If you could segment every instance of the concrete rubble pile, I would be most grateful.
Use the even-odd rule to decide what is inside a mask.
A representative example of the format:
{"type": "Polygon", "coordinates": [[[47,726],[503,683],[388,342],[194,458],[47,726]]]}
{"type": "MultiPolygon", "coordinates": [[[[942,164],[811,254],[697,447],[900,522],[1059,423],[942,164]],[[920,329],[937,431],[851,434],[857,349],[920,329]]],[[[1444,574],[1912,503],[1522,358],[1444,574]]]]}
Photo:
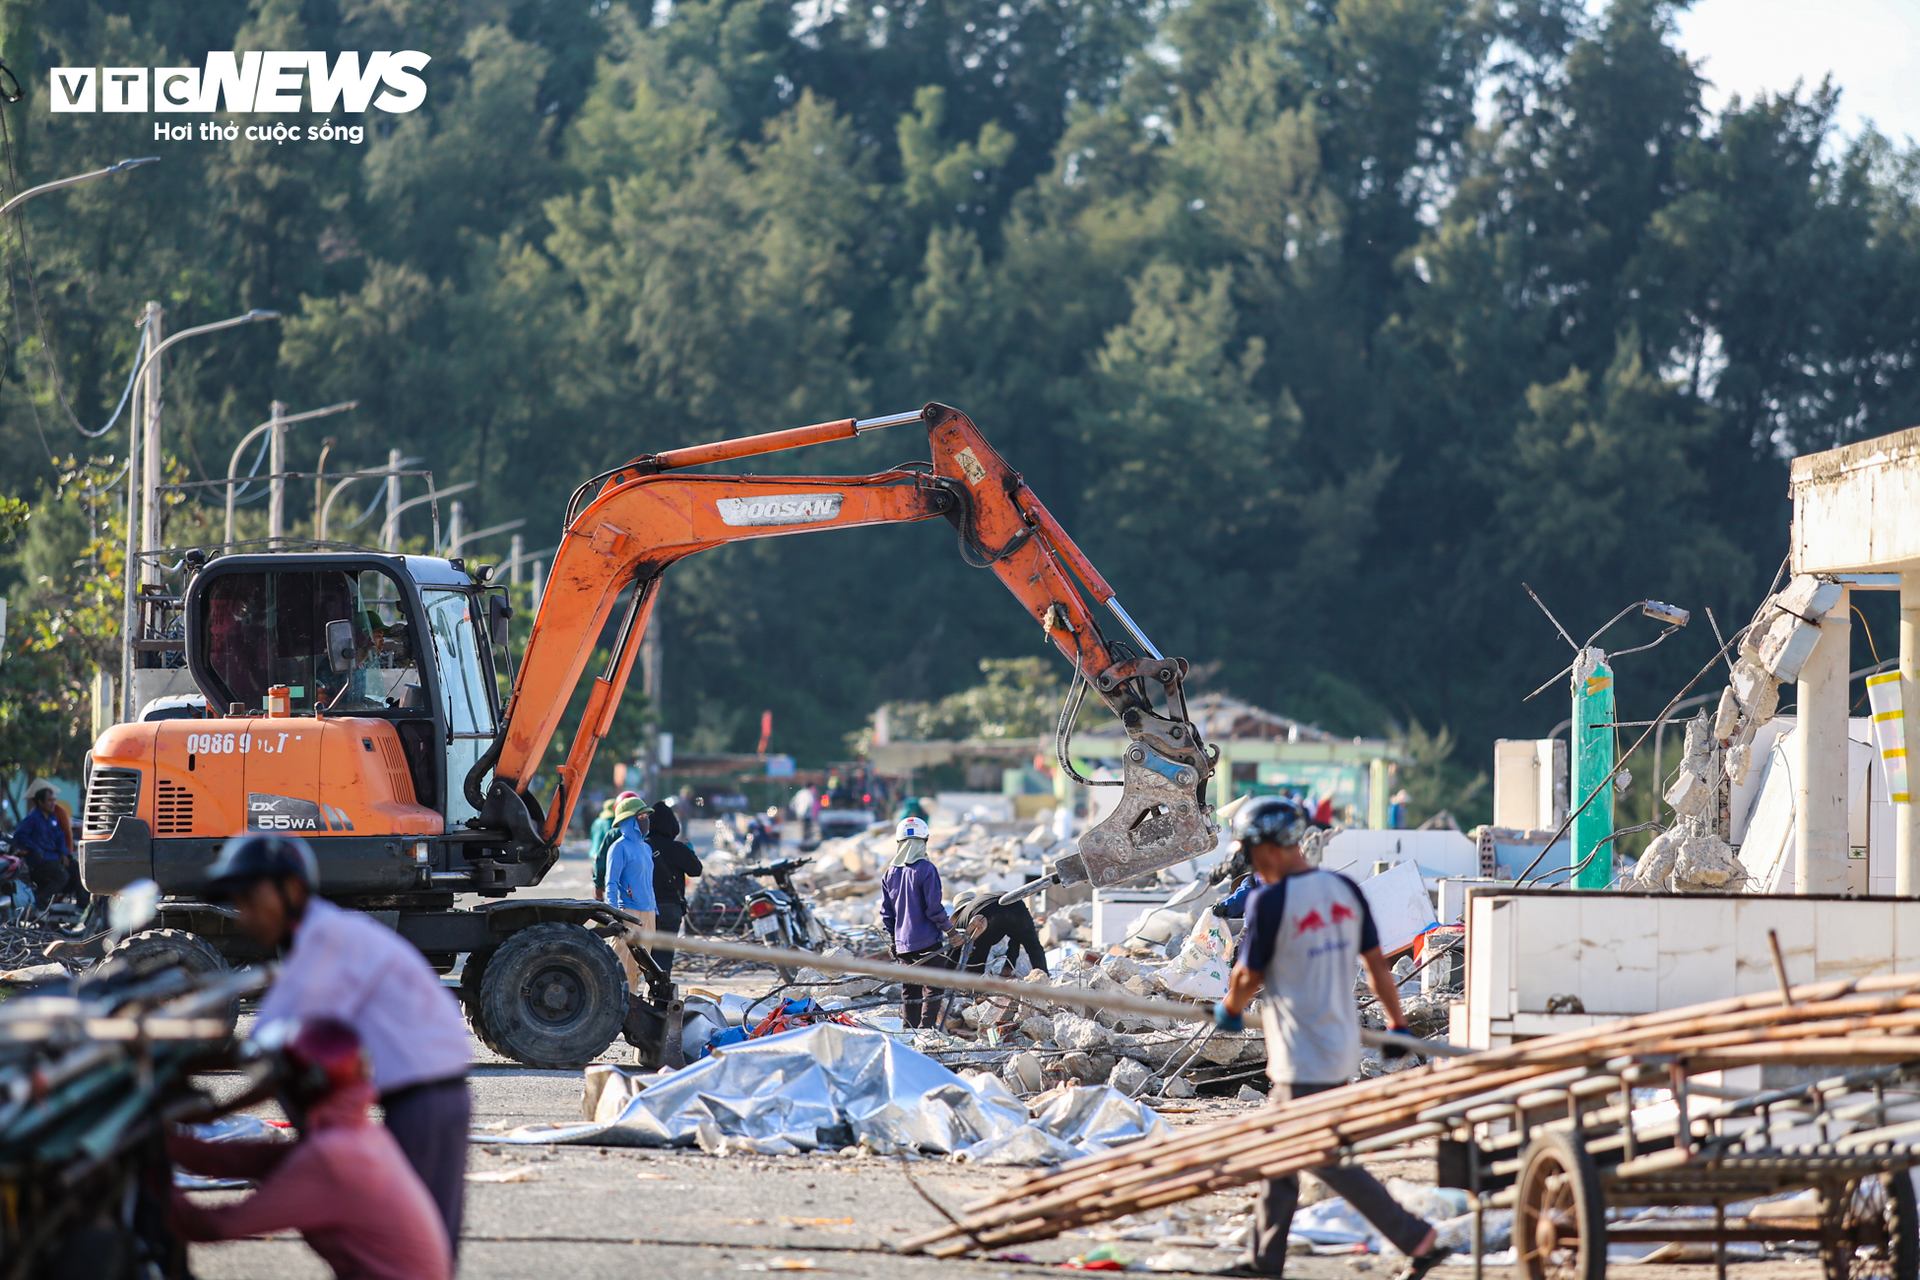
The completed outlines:
{"type": "Polygon", "coordinates": [[[1756,731],[1776,715],[1782,683],[1796,679],[1819,634],[1818,619],[1832,608],[1841,588],[1809,575],[1799,575],[1764,603],[1740,642],[1728,682],[1713,712],[1703,710],[1687,723],[1683,761],[1665,795],[1680,821],[1653,841],[1640,858],[1626,889],[1673,892],[1738,891],[1748,887],[1749,872],[1721,834],[1726,818],[1722,811],[1728,787],[1740,787],[1754,765],[1752,747],[1756,731]]]}
{"type": "MultiPolygon", "coordinates": [[[[987,958],[988,972],[1011,972],[1032,987],[1032,997],[948,995],[946,1029],[909,1031],[900,1020],[899,989],[872,979],[806,969],[758,1002],[732,996],[688,999],[685,1044],[690,1061],[729,1026],[750,1028],[787,998],[812,998],[824,1014],[895,1035],[952,1068],[992,1072],[1017,1097],[1031,1099],[1066,1085],[1109,1086],[1129,1098],[1192,1099],[1209,1084],[1209,1092],[1250,1094],[1249,1084],[1264,1088],[1265,1043],[1256,1018],[1246,1032],[1229,1034],[1158,1018],[1103,1012],[1090,1017],[1050,996],[1077,990],[1110,991],[1208,1005],[1224,994],[1238,940],[1230,925],[1207,909],[1222,891],[1214,887],[1185,903],[1148,910],[1132,924],[1122,944],[1102,950],[1093,946],[1091,902],[1067,902],[1046,913],[1038,925],[1050,972],[1032,971],[1026,955],[1001,943],[987,958]]],[[[824,842],[795,879],[837,939],[827,956],[885,954],[877,932],[881,877],[894,850],[891,825],[877,824],[864,834],[824,842]]],[[[1027,830],[970,821],[934,827],[929,845],[950,909],[974,894],[1000,894],[1017,887],[1076,846],[1043,824],[1027,830]]],[[[1445,1038],[1448,995],[1422,996],[1417,976],[1402,987],[1403,1005],[1416,1034],[1445,1038]]],[[[1369,1050],[1362,1063],[1362,1079],[1406,1068],[1410,1060],[1388,1061],[1369,1050]]],[[[1384,1028],[1384,1017],[1364,985],[1355,986],[1362,1023],[1384,1028]]],[[[1204,873],[1219,855],[1160,874],[1173,887],[1204,873]]]]}

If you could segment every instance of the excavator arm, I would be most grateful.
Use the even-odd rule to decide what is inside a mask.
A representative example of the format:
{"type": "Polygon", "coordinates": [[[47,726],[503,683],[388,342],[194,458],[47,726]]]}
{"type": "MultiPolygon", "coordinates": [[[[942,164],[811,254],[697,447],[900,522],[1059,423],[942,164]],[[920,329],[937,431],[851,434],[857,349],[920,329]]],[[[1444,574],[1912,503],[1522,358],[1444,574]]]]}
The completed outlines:
{"type": "Polygon", "coordinates": [[[466,796],[481,811],[473,826],[500,831],[514,858],[552,862],[599,742],[607,734],[654,608],[661,574],[675,561],[730,541],[945,517],[955,524],[967,560],[996,574],[1076,669],[1075,702],[1084,680],[1121,720],[1128,734],[1119,807],[1081,838],[1079,853],[1054,869],[1063,880],[1119,884],[1214,848],[1216,833],[1206,796],[1214,755],[1187,717],[1182,687],[1188,664],[1161,656],[1122,609],[1111,588],[1021,479],[960,411],[932,403],[920,412],[861,422],[849,419],[640,457],[584,486],[575,496],[499,735],[465,780],[466,796]],[[917,421],[927,427],[932,461],[861,477],[680,475],[687,468],[839,439],[917,421]],[[621,596],[632,588],[611,656],[593,683],[554,795],[543,811],[528,789],[621,596]],[[1088,595],[1113,612],[1132,640],[1109,643],[1087,603],[1088,595]],[[1149,692],[1154,682],[1164,689],[1158,711],[1149,692]]]}

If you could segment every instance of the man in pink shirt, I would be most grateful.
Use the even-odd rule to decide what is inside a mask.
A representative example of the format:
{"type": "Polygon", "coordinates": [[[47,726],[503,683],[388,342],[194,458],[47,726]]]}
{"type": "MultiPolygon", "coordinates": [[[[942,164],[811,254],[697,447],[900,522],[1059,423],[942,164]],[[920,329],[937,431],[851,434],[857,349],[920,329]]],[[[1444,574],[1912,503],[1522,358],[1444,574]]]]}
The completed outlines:
{"type": "Polygon", "coordinates": [[[180,1167],[208,1176],[253,1179],[259,1188],[244,1201],[220,1207],[198,1207],[176,1188],[169,1221],[178,1237],[192,1241],[223,1241],[287,1229],[297,1230],[341,1280],[451,1280],[451,1254],[438,1209],[391,1133],[368,1113],[375,1096],[365,1049],[353,1028],[335,1018],[309,1019],[283,1051],[288,1075],[282,1101],[300,1129],[299,1141],[204,1142],[179,1133],[168,1136],[169,1153],[180,1167]]]}

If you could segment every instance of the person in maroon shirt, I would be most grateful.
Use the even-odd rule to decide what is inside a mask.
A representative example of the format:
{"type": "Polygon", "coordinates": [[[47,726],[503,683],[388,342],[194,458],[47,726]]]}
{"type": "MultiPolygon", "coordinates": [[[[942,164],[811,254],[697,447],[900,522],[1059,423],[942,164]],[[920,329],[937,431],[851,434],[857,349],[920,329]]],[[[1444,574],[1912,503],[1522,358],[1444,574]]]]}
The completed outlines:
{"type": "Polygon", "coordinates": [[[288,1229],[296,1230],[341,1280],[452,1280],[451,1252],[438,1209],[391,1133],[368,1113],[375,1096],[364,1046],[352,1028],[336,1018],[308,1019],[283,1050],[289,1078],[282,1099],[300,1131],[299,1141],[204,1142],[179,1131],[167,1137],[169,1153],[180,1167],[205,1176],[254,1179],[258,1190],[237,1203],[215,1207],[196,1206],[182,1190],[175,1189],[168,1221],[177,1236],[187,1241],[223,1241],[288,1229]]]}

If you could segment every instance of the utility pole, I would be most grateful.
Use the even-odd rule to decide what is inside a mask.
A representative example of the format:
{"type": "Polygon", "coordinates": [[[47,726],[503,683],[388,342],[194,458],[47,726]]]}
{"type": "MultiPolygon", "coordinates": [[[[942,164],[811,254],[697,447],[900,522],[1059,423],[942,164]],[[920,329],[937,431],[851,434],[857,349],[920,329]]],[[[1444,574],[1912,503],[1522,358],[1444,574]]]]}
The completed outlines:
{"type": "Polygon", "coordinates": [[[269,549],[275,551],[282,549],[285,532],[285,448],[286,430],[284,419],[287,405],[275,399],[270,406],[269,451],[269,549]]]}
{"type": "Polygon", "coordinates": [[[449,528],[449,549],[448,554],[450,558],[458,558],[462,556],[463,542],[465,534],[465,516],[463,503],[455,499],[451,504],[451,512],[449,528]]]}
{"type": "MultiPolygon", "coordinates": [[[[163,335],[162,308],[157,301],[149,301],[146,310],[146,336],[149,350],[155,354],[147,370],[145,384],[145,434],[142,473],[142,551],[150,553],[159,550],[161,537],[158,489],[162,475],[161,426],[161,383],[162,367],[158,357],[163,335]]],[[[157,585],[160,580],[157,562],[150,557],[143,561],[140,578],[143,585],[157,585]]]]}
{"type": "MultiPolygon", "coordinates": [[[[145,397],[142,383],[134,402],[134,412],[129,421],[128,460],[125,502],[125,549],[123,573],[123,610],[119,710],[116,719],[121,722],[130,721],[133,715],[131,681],[134,659],[133,641],[137,617],[136,598],[140,508],[139,500],[142,484],[141,450],[145,397]]],[[[140,358],[143,364],[155,345],[144,327],[155,305],[149,302],[148,315],[144,318],[140,358]]]]}
{"type": "Polygon", "coordinates": [[[509,583],[513,586],[519,585],[521,581],[521,565],[525,550],[523,535],[516,534],[511,537],[510,547],[509,570],[509,583]]]}
{"type": "Polygon", "coordinates": [[[537,560],[533,562],[531,573],[531,599],[533,607],[537,613],[540,606],[544,587],[545,565],[544,561],[537,560]]]}
{"type": "Polygon", "coordinates": [[[144,434],[137,418],[130,426],[127,511],[127,545],[122,636],[122,721],[130,721],[135,713],[131,679],[138,622],[136,576],[141,585],[159,584],[158,567],[150,557],[139,574],[134,573],[138,550],[155,551],[159,546],[158,487],[160,479],[160,371],[158,360],[166,347],[187,338],[237,326],[281,318],[279,312],[255,309],[229,319],[189,328],[163,341],[161,335],[161,307],[150,300],[145,311],[141,361],[134,373],[135,381],[145,380],[138,404],[145,406],[144,434]]]}
{"type": "Polygon", "coordinates": [[[401,478],[398,473],[403,465],[403,452],[397,448],[389,450],[389,474],[386,493],[386,509],[382,533],[382,549],[390,553],[397,549],[399,534],[398,511],[401,499],[401,478]]]}

